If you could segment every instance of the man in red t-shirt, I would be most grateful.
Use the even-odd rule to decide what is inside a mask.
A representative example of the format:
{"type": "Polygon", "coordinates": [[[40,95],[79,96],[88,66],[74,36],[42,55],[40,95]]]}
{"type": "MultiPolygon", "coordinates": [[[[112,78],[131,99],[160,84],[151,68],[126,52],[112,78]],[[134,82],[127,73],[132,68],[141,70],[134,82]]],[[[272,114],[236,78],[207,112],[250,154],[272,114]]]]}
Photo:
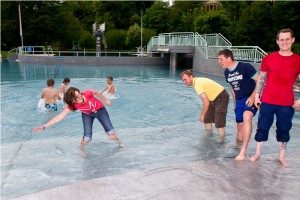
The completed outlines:
{"type": "Polygon", "coordinates": [[[256,152],[254,156],[250,157],[250,161],[253,162],[260,158],[263,142],[268,140],[268,134],[274,120],[274,114],[276,117],[276,124],[277,128],[276,132],[276,136],[279,146],[279,160],[284,167],[288,167],[289,165],[285,158],[285,154],[287,143],[290,139],[289,132],[292,126],[292,121],[295,110],[300,110],[300,99],[294,101],[293,85],[295,82],[297,77],[300,73],[300,56],[291,51],[291,47],[295,40],[294,34],[291,29],[281,29],[277,35],[277,43],[279,47],[279,51],[268,55],[262,61],[260,72],[260,77],[257,84],[257,92],[255,98],[255,105],[260,108],[257,131],[254,139],[257,141],[256,152]]]}

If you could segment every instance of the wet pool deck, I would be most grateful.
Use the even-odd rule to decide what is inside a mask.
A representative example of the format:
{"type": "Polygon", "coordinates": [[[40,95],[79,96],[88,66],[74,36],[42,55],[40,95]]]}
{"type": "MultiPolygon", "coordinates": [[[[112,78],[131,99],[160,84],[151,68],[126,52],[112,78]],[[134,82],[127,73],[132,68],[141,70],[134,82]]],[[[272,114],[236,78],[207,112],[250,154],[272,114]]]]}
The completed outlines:
{"type": "Polygon", "coordinates": [[[16,198],[13,200],[64,200],[73,199],[80,200],[99,199],[103,200],[138,199],[181,200],[185,199],[190,200],[194,200],[205,199],[210,200],[214,199],[249,200],[253,199],[276,200],[295,200],[300,199],[300,195],[299,191],[300,185],[300,153],[288,153],[287,158],[292,167],[286,168],[282,167],[277,159],[278,154],[263,154],[259,161],[253,163],[246,161],[235,161],[234,158],[220,158],[187,163],[162,167],[149,170],[133,172],[93,179],[51,189],[16,198]]]}

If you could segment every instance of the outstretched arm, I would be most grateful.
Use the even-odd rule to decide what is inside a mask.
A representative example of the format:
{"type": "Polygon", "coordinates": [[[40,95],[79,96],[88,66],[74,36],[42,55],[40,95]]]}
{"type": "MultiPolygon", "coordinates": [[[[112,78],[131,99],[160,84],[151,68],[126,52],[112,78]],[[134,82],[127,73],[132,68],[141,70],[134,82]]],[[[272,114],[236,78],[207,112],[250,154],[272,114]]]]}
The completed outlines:
{"type": "Polygon", "coordinates": [[[260,103],[261,105],[261,101],[260,99],[265,86],[266,81],[267,77],[267,72],[264,72],[260,71],[260,73],[257,83],[256,88],[255,101],[255,105],[258,109],[259,107],[260,103]]]}
{"type": "Polygon", "coordinates": [[[53,118],[48,122],[44,125],[40,126],[37,126],[37,127],[33,129],[32,133],[35,133],[41,131],[46,129],[44,128],[47,128],[57,123],[63,119],[70,111],[67,107],[61,112],[61,113],[53,118]]]}
{"type": "Polygon", "coordinates": [[[106,104],[106,105],[110,106],[111,104],[111,102],[98,91],[96,90],[92,90],[93,94],[97,96],[103,100],[106,104]]]}

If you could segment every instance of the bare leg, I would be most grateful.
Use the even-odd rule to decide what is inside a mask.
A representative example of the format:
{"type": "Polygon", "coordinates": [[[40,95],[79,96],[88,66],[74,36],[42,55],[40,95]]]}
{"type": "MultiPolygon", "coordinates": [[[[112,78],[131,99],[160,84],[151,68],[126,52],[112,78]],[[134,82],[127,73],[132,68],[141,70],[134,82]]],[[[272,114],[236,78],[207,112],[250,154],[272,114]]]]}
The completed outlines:
{"type": "Polygon", "coordinates": [[[243,124],[245,123],[241,122],[243,123],[237,123],[237,132],[238,130],[237,135],[237,139],[236,137],[237,141],[242,141],[243,139],[243,124]]]}
{"type": "Polygon", "coordinates": [[[215,143],[218,143],[219,144],[224,142],[225,140],[225,128],[224,127],[222,128],[217,128],[218,133],[220,138],[220,140],[215,143]]]}
{"type": "Polygon", "coordinates": [[[279,159],[283,167],[288,167],[290,166],[286,160],[285,157],[285,153],[287,145],[287,142],[278,142],[279,146],[279,159]]]}
{"type": "Polygon", "coordinates": [[[212,134],[212,124],[210,123],[206,123],[204,124],[205,128],[205,131],[208,137],[209,135],[211,138],[212,134]]]}
{"type": "Polygon", "coordinates": [[[252,123],[253,113],[249,111],[245,111],[243,117],[244,121],[243,126],[243,132],[242,130],[243,136],[243,142],[241,150],[239,154],[239,155],[234,159],[239,161],[244,160],[246,159],[247,149],[250,139],[252,131],[252,123]]]}
{"type": "Polygon", "coordinates": [[[237,132],[236,145],[236,149],[240,149],[241,145],[242,147],[243,138],[243,134],[242,130],[243,126],[243,123],[237,123],[237,132]]]}
{"type": "Polygon", "coordinates": [[[260,158],[261,154],[262,146],[263,146],[263,142],[257,142],[256,147],[256,151],[255,155],[250,157],[249,160],[252,162],[254,162],[260,158]]]}
{"type": "Polygon", "coordinates": [[[80,155],[85,158],[87,157],[87,154],[84,149],[84,146],[90,142],[88,141],[86,141],[82,140],[80,144],[80,148],[79,146],[80,151],[80,155]]]}

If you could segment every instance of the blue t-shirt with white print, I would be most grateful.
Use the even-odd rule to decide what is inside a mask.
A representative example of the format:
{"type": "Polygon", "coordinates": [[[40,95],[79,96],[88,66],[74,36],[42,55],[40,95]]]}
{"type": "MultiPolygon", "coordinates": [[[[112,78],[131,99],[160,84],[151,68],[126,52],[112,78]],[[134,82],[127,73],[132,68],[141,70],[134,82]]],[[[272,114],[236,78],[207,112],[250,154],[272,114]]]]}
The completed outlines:
{"type": "Polygon", "coordinates": [[[232,87],[234,91],[236,100],[240,100],[249,97],[252,93],[255,88],[256,84],[254,80],[253,79],[254,77],[257,73],[256,69],[250,64],[249,63],[237,62],[237,63],[236,67],[232,70],[226,69],[224,72],[226,80],[232,87]]]}

